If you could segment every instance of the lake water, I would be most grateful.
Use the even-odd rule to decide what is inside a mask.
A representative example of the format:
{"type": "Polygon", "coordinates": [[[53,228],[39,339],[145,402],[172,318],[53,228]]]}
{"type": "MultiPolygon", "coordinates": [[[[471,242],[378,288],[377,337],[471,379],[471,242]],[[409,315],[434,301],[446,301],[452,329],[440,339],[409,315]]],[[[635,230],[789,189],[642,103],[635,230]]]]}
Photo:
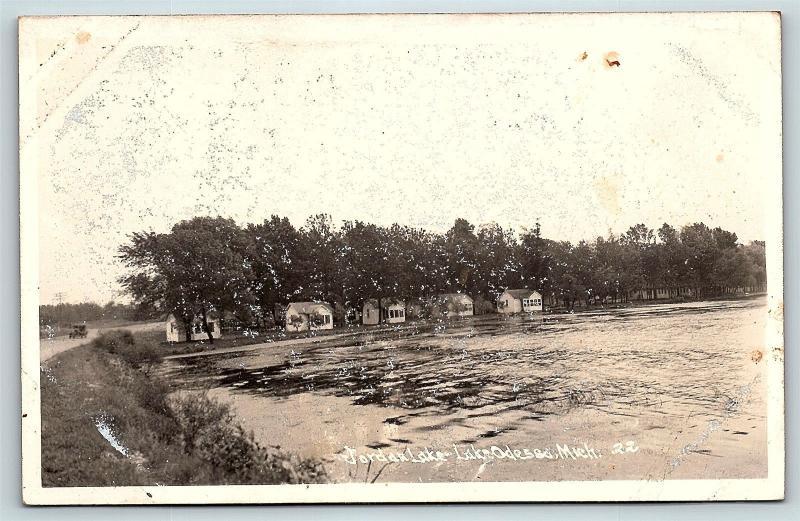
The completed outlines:
{"type": "Polygon", "coordinates": [[[231,403],[242,421],[263,444],[322,459],[334,480],[372,480],[380,461],[380,481],[615,479],[749,477],[766,475],[766,440],[763,363],[756,363],[753,352],[763,350],[767,309],[764,298],[745,300],[659,305],[565,315],[487,316],[432,323],[408,323],[394,329],[358,329],[349,334],[303,343],[285,342],[234,352],[193,356],[167,361],[164,370],[177,390],[208,389],[213,396],[231,403]],[[414,456],[426,449],[448,454],[430,461],[398,461],[397,453],[414,456]],[[603,457],[585,458],[559,449],[566,447],[592,448],[603,457]],[[515,452],[534,454],[555,453],[556,458],[514,458],[515,452]],[[463,458],[476,453],[486,458],[463,458]]]}

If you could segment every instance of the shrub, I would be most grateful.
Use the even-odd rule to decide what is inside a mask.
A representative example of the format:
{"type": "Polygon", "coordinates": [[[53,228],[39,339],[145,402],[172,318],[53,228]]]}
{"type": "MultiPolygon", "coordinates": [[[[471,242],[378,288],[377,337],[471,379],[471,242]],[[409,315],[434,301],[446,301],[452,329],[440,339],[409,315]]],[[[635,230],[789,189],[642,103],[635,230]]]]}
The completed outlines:
{"type": "Polygon", "coordinates": [[[496,312],[496,305],[490,301],[485,299],[482,295],[477,295],[474,301],[474,315],[481,315],[496,312]]]}
{"type": "Polygon", "coordinates": [[[137,367],[144,365],[149,365],[157,363],[161,361],[162,357],[157,347],[151,343],[147,342],[148,343],[136,343],[131,349],[127,350],[122,354],[128,362],[137,367]]]}
{"type": "Polygon", "coordinates": [[[260,446],[254,439],[252,433],[247,433],[236,421],[229,407],[202,394],[193,393],[172,399],[171,408],[182,433],[182,444],[187,454],[211,464],[217,475],[215,483],[239,484],[252,483],[315,483],[328,481],[323,467],[318,463],[283,454],[260,446]]]}
{"type": "Polygon", "coordinates": [[[102,334],[93,341],[93,345],[114,354],[126,349],[135,344],[135,339],[130,330],[113,330],[102,334]]]}
{"type": "Polygon", "coordinates": [[[160,362],[162,358],[157,346],[153,341],[138,339],[128,330],[114,330],[102,334],[93,341],[93,345],[97,348],[103,349],[108,352],[119,356],[127,362],[137,368],[147,365],[151,365],[160,362]]]}

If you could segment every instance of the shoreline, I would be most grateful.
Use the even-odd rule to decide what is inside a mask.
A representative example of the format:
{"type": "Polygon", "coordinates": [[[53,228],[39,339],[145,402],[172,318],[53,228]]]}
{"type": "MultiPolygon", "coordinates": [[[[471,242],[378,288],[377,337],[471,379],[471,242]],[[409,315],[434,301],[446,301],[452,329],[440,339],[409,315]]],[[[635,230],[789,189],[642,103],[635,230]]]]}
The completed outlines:
{"type": "MultiPolygon", "coordinates": [[[[617,305],[581,307],[571,312],[564,309],[549,309],[548,311],[528,314],[520,313],[509,315],[497,313],[489,313],[464,317],[410,320],[403,323],[389,325],[385,324],[370,326],[359,324],[315,332],[294,334],[288,338],[270,339],[261,341],[256,337],[253,342],[230,346],[216,347],[203,341],[178,344],[169,348],[178,349],[184,346],[192,351],[164,355],[164,360],[171,360],[229,353],[255,351],[266,348],[294,345],[304,345],[350,337],[373,334],[381,335],[394,332],[407,332],[416,329],[420,334],[441,324],[450,324],[454,326],[483,323],[514,318],[535,317],[544,319],[587,314],[591,313],[623,311],[629,309],[638,309],[661,305],[688,305],[706,302],[736,302],[766,297],[766,292],[735,297],[694,300],[681,300],[671,299],[636,301],[617,305]]],[[[234,337],[230,340],[240,340],[246,337],[234,337]]]]}

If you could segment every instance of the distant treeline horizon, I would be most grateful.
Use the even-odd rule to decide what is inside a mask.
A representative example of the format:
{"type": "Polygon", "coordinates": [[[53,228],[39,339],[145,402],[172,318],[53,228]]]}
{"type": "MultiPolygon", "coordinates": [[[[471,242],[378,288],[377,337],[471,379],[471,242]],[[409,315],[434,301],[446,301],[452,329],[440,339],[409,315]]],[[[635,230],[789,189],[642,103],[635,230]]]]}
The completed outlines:
{"type": "Polygon", "coordinates": [[[157,311],[132,304],[122,304],[110,301],[103,305],[93,302],[45,304],[39,306],[39,322],[41,326],[62,324],[62,325],[92,321],[110,320],[137,321],[152,319],[157,316],[157,311]]]}
{"type": "Polygon", "coordinates": [[[643,224],[632,225],[626,232],[574,243],[543,238],[539,223],[519,234],[492,223],[477,228],[460,217],[447,232],[437,233],[402,225],[380,226],[359,221],[345,221],[337,228],[327,214],[312,215],[302,227],[296,228],[286,217],[274,216],[258,224],[237,225],[234,220],[220,217],[197,217],[176,223],[168,233],[140,232],[131,234],[128,241],[119,247],[119,258],[128,270],[119,282],[138,307],[174,313],[187,320],[213,312],[228,311],[247,319],[269,319],[276,308],[292,301],[321,300],[353,308],[374,297],[426,298],[439,293],[464,292],[476,298],[492,301],[507,288],[526,288],[538,290],[553,305],[574,306],[576,302],[625,301],[636,292],[658,288],[677,296],[682,289],[691,289],[694,297],[703,298],[766,288],[765,242],[759,240],[740,245],[736,233],[697,222],[676,228],[666,223],[655,231],[643,224]]]}

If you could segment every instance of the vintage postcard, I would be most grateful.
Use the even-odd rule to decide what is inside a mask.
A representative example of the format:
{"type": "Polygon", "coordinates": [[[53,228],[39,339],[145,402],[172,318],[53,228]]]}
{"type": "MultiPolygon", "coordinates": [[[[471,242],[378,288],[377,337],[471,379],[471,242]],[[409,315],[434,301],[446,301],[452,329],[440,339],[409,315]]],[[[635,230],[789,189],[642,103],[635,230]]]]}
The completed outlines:
{"type": "Polygon", "coordinates": [[[21,207],[23,498],[29,504],[732,500],[781,499],[784,487],[781,45],[780,13],[723,13],[24,17],[19,20],[21,207]]]}

